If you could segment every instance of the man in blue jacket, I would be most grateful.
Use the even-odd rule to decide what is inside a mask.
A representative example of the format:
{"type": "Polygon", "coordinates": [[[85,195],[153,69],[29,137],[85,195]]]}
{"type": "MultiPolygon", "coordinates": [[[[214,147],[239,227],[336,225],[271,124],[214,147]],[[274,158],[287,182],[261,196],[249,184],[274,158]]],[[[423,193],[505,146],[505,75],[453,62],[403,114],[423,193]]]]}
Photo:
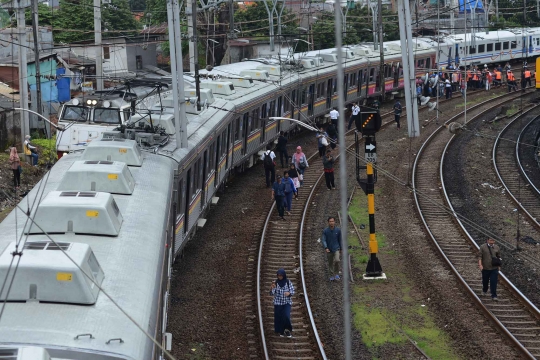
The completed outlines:
{"type": "Polygon", "coordinates": [[[324,247],[326,252],[329,265],[329,269],[331,274],[330,281],[340,280],[339,271],[340,260],[341,244],[341,229],[335,226],[335,217],[328,217],[328,226],[323,230],[322,237],[322,243],[324,247]]]}

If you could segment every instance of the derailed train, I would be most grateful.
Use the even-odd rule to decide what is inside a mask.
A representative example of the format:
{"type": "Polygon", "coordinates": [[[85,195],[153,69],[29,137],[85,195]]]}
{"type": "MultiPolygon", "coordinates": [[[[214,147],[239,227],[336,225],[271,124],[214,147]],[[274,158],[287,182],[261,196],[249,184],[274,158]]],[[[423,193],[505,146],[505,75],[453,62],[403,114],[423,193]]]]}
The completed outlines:
{"type": "MultiPolygon", "coordinates": [[[[370,44],[344,48],[345,94],[337,94],[336,73],[337,49],[329,49],[297,55],[293,62],[261,59],[216,67],[211,71],[201,71],[201,111],[188,101],[188,147],[178,148],[174,138],[174,120],[171,115],[172,95],[166,94],[160,103],[152,106],[146,115],[134,115],[127,107],[106,105],[102,98],[88,105],[81,101],[65,104],[59,120],[69,126],[59,139],[68,139],[64,155],[44,178],[0,225],[0,280],[3,285],[0,300],[8,300],[0,319],[0,355],[17,359],[163,359],[163,352],[119,310],[114,301],[166,349],[171,345],[170,327],[184,325],[167,323],[172,262],[202,223],[210,205],[218,203],[216,193],[231,173],[255,163],[261,150],[274,141],[280,130],[288,131],[296,127],[292,121],[269,119],[274,116],[307,121],[323,116],[336,105],[338,96],[345,96],[345,102],[363,101],[370,97],[403,91],[400,42],[386,42],[385,47],[384,85],[379,82],[379,55],[370,44]],[[73,119],[66,114],[96,114],[96,108],[116,109],[118,116],[107,115],[106,124],[121,130],[103,129],[89,141],[83,141],[78,123],[86,125],[86,133],[104,124],[90,116],[73,119]],[[27,213],[36,222],[28,221],[27,213]]],[[[489,36],[501,35],[489,45],[477,39],[475,51],[501,48],[497,54],[467,61],[501,62],[518,57],[515,49],[524,50],[524,42],[538,45],[536,29],[528,37],[512,32],[490,32],[489,36]]],[[[415,63],[420,73],[454,59],[450,49],[464,50],[455,46],[456,35],[450,47],[435,46],[432,39],[418,39],[415,44],[415,63]],[[437,47],[442,51],[437,59],[437,47]]],[[[193,76],[184,75],[187,100],[195,96],[193,76]]],[[[540,51],[527,45],[522,55],[531,56],[540,51]]],[[[117,94],[121,102],[126,94],[117,94]]]]}

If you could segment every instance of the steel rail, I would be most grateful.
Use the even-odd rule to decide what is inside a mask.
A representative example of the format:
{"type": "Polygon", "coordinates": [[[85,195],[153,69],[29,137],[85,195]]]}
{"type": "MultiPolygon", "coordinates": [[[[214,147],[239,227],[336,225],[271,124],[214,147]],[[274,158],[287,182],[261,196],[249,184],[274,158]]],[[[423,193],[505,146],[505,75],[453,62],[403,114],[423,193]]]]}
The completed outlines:
{"type": "MultiPolygon", "coordinates": [[[[499,133],[494,143],[492,151],[492,160],[493,166],[499,180],[505,188],[506,192],[511,198],[514,203],[521,209],[533,223],[535,227],[540,229],[540,224],[536,218],[528,211],[514,195],[507,185],[502,176],[497,165],[497,152],[501,137],[521,116],[525,114],[525,112],[518,116],[504,127],[499,133]]],[[[519,139],[521,136],[521,132],[515,147],[516,151],[516,157],[518,165],[522,172],[522,174],[525,174],[523,169],[519,160],[518,147],[519,143],[519,139]]],[[[538,193],[538,189],[531,183],[529,178],[525,175],[526,179],[534,188],[538,193]]],[[[536,105],[536,106],[528,110],[526,111],[528,112],[538,108],[540,105],[536,105]]],[[[535,121],[539,116],[538,116],[530,122],[535,121]]]]}
{"type": "Polygon", "coordinates": [[[524,128],[520,134],[517,141],[516,146],[516,157],[518,161],[518,164],[520,168],[523,175],[526,179],[530,185],[535,191],[539,196],[540,194],[540,189],[537,188],[531,180],[530,178],[525,171],[523,167],[521,162],[521,158],[519,155],[519,145],[521,144],[521,140],[523,135],[529,126],[540,117],[540,114],[539,116],[529,122],[524,128]]]}
{"type": "MultiPolygon", "coordinates": [[[[264,243],[266,234],[268,229],[268,225],[272,214],[275,208],[275,202],[273,202],[266,218],[261,236],[261,240],[258,253],[256,282],[257,300],[257,309],[259,324],[260,336],[265,358],[266,360],[270,359],[268,351],[264,329],[264,324],[262,312],[261,295],[261,267],[264,243]]],[[[309,303],[306,287],[303,266],[302,247],[300,242],[300,254],[301,276],[303,285],[304,295],[306,299],[306,305],[312,328],[314,329],[315,335],[319,349],[324,349],[317,330],[309,303]]],[[[323,171],[313,186],[313,187],[307,200],[305,210],[309,204],[309,201],[324,173],[323,171]]],[[[388,126],[394,122],[392,119],[383,123],[381,127],[383,128],[388,126]]],[[[300,231],[300,237],[302,238],[304,219],[304,215],[303,213],[300,231]]],[[[486,102],[506,96],[506,94],[494,97],[487,100],[486,102]]],[[[392,111],[380,115],[381,117],[385,117],[393,115],[392,111]]],[[[345,135],[349,135],[355,132],[354,128],[346,132],[345,135]]],[[[309,161],[318,154],[317,151],[308,158],[309,161]]],[[[439,103],[450,101],[453,99],[448,99],[446,100],[439,100],[439,103]]],[[[352,147],[354,142],[346,147],[348,148],[352,147]]],[[[479,106],[485,103],[483,102],[474,106],[479,106]]],[[[419,110],[427,111],[425,107],[419,110]]],[[[452,118],[456,118],[459,114],[452,118]]],[[[326,359],[326,355],[322,356],[326,359]]],[[[339,154],[336,158],[339,158],[339,154]]]]}
{"type": "MultiPolygon", "coordinates": [[[[460,117],[464,112],[460,112],[445,122],[428,137],[417,153],[413,167],[412,178],[412,187],[417,211],[429,236],[439,253],[450,268],[458,280],[466,290],[483,313],[496,324],[516,347],[525,355],[529,358],[535,359],[530,353],[487,308],[478,297],[458,271],[439,244],[431,230],[423,213],[421,208],[417,191],[417,186],[416,177],[418,168],[418,164],[427,147],[440,132],[445,129],[445,125],[460,117]]],[[[445,197],[450,207],[453,216],[460,222],[458,217],[450,203],[444,187],[444,180],[442,177],[442,161],[439,169],[445,197]]],[[[494,100],[492,99],[482,102],[473,106],[469,110],[478,108],[494,100]]],[[[443,160],[449,144],[448,142],[443,151],[443,160]]],[[[508,93],[494,98],[497,99],[507,97],[508,93]]],[[[470,122],[481,114],[471,117],[470,122]]],[[[515,99],[512,98],[507,101],[515,99]]]]}

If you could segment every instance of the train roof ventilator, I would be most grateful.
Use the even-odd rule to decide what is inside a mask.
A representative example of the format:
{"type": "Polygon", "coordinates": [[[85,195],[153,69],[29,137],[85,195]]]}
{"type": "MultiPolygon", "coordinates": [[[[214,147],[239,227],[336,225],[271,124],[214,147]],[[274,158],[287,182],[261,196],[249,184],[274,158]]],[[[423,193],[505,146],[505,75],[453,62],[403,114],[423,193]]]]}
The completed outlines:
{"type": "MultiPolygon", "coordinates": [[[[99,294],[99,289],[94,283],[101,285],[105,276],[89,244],[62,242],[55,243],[48,241],[27,241],[24,246],[21,257],[12,287],[7,301],[48,302],[79,304],[83,305],[94,304],[99,294]],[[70,256],[73,262],[63,253],[65,252],[70,256]],[[93,279],[91,281],[85,273],[93,279]]],[[[10,269],[10,265],[15,249],[16,242],[11,242],[0,256],[0,276],[6,279],[6,274],[10,269]]],[[[14,272],[10,271],[7,280],[10,284],[14,272]]],[[[0,300],[4,302],[6,294],[0,295],[0,300]]]]}
{"type": "Polygon", "coordinates": [[[133,193],[135,185],[135,181],[128,166],[122,162],[98,161],[75,161],[67,171],[57,189],[59,191],[95,191],[129,195],[133,193]]]}
{"type": "Polygon", "coordinates": [[[71,233],[116,236],[119,234],[123,218],[117,205],[111,193],[99,192],[55,191],[51,191],[42,201],[37,208],[32,213],[35,224],[30,221],[25,225],[24,233],[37,234],[46,232],[49,233],[71,233]]]}
{"type": "MultiPolygon", "coordinates": [[[[144,114],[138,113],[133,115],[130,119],[128,123],[131,124],[137,124],[143,121],[147,125],[151,125],[155,127],[159,126],[164,130],[166,134],[174,136],[175,132],[174,113],[165,112],[161,114],[144,114]]],[[[155,105],[151,110],[159,110],[159,105],[155,105]]]]}
{"type": "Polygon", "coordinates": [[[126,163],[129,166],[142,166],[143,159],[142,154],[138,146],[136,141],[127,139],[109,138],[102,137],[89,143],[82,155],[81,160],[95,160],[118,161],[126,163]]]}

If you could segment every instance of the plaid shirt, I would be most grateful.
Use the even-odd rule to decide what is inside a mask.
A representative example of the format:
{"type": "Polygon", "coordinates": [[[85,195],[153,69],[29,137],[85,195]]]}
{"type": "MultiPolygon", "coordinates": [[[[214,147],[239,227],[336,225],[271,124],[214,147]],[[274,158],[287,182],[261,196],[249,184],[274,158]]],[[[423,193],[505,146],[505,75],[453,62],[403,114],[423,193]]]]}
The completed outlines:
{"type": "Polygon", "coordinates": [[[273,300],[274,305],[284,305],[288,304],[292,305],[292,300],[291,298],[293,294],[294,296],[295,291],[294,287],[291,281],[289,280],[288,280],[284,287],[280,287],[276,282],[276,288],[275,288],[270,291],[271,295],[274,295],[274,302],[273,300]],[[290,292],[290,296],[285,296],[284,293],[286,292],[290,292]]]}

